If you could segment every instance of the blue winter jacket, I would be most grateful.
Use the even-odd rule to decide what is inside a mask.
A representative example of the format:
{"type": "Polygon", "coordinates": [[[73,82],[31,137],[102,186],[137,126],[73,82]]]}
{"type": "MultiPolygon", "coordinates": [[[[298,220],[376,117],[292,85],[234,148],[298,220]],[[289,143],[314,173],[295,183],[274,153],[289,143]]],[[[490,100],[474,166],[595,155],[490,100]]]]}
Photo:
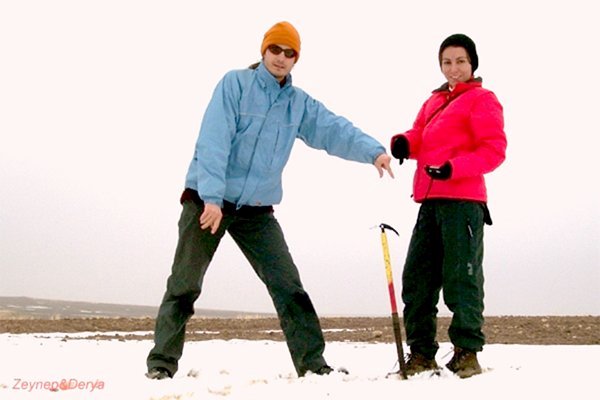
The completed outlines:
{"type": "Polygon", "coordinates": [[[385,148],[377,141],[352,125],[348,120],[332,113],[323,105],[298,88],[292,86],[289,74],[283,88],[262,63],[255,69],[234,70],[226,74],[217,86],[203,118],[194,154],[186,178],[186,187],[197,191],[204,202],[222,206],[224,200],[235,204],[239,207],[246,205],[254,206],[278,204],[282,198],[282,172],[289,158],[295,139],[300,138],[311,147],[325,150],[328,154],[363,163],[373,163],[380,154],[385,153],[385,148]]]}

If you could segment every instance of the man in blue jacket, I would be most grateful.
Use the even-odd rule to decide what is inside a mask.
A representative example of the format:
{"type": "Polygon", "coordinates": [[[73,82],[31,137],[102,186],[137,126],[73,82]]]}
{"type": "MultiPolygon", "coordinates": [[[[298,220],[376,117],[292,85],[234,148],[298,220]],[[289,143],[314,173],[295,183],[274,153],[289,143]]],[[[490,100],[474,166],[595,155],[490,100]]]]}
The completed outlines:
{"type": "Polygon", "coordinates": [[[281,177],[296,138],[300,138],[308,145],[344,159],[373,164],[382,178],[385,169],[391,177],[390,158],[381,144],[351,124],[348,120],[332,113],[322,104],[292,85],[290,72],[300,56],[300,38],[295,28],[287,22],[279,22],[265,33],[261,48],[262,61],[244,70],[231,71],[225,75],[216,88],[205,113],[181,199],[183,208],[179,223],[179,239],[171,273],[156,321],[154,346],[147,358],[148,377],[152,379],[170,378],[176,373],[183,348],[186,323],[193,314],[193,304],[200,294],[205,273],[223,235],[228,231],[268,290],[277,312],[295,368],[300,377],[308,373],[327,374],[332,371],[323,358],[324,339],[318,318],[309,296],[305,291],[279,225],[273,214],[273,205],[280,203],[282,196],[281,177]]]}

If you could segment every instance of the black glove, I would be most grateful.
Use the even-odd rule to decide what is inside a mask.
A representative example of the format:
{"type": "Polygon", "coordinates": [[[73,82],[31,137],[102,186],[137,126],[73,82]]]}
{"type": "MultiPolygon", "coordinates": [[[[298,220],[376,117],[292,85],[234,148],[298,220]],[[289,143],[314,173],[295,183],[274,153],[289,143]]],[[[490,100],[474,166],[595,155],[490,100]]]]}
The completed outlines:
{"type": "Polygon", "coordinates": [[[402,165],[403,161],[408,158],[409,154],[409,143],[405,136],[401,135],[396,138],[392,144],[391,152],[393,157],[399,159],[399,164],[402,165]]]}
{"type": "Polygon", "coordinates": [[[425,168],[426,173],[433,179],[442,180],[446,180],[450,178],[452,173],[452,168],[450,163],[447,160],[443,165],[439,167],[435,167],[427,165],[425,168]]]}

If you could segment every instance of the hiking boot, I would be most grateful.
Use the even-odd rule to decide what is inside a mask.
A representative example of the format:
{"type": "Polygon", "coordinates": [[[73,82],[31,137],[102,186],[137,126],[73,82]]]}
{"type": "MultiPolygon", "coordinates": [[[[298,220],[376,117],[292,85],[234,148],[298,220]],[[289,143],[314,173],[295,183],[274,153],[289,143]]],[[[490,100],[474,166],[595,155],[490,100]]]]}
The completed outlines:
{"type": "Polygon", "coordinates": [[[426,358],[423,354],[419,353],[412,353],[408,355],[407,360],[405,364],[405,372],[407,376],[411,376],[422,372],[429,371],[434,371],[440,369],[435,359],[430,359],[426,358]]]}
{"type": "Polygon", "coordinates": [[[325,367],[322,367],[318,370],[315,373],[319,375],[327,375],[333,372],[339,373],[347,375],[349,374],[349,371],[344,367],[339,367],[335,370],[331,367],[327,365],[323,366],[325,367]]]}
{"type": "Polygon", "coordinates": [[[482,373],[482,369],[477,359],[476,352],[458,347],[455,347],[453,357],[446,365],[447,368],[461,378],[467,378],[482,373]]]}
{"type": "Polygon", "coordinates": [[[331,367],[328,365],[324,365],[315,370],[310,370],[305,373],[298,375],[301,377],[305,376],[305,374],[310,372],[310,373],[318,375],[328,375],[332,373],[333,372],[337,372],[345,374],[349,374],[348,370],[342,367],[341,367],[336,370],[335,370],[331,367]]]}
{"type": "Polygon", "coordinates": [[[313,372],[314,374],[321,375],[328,375],[334,371],[330,366],[326,365],[325,365],[314,371],[313,372]]]}
{"type": "Polygon", "coordinates": [[[172,378],[172,374],[166,368],[162,367],[152,367],[145,375],[146,377],[150,379],[156,380],[160,380],[168,378],[172,378]]]}

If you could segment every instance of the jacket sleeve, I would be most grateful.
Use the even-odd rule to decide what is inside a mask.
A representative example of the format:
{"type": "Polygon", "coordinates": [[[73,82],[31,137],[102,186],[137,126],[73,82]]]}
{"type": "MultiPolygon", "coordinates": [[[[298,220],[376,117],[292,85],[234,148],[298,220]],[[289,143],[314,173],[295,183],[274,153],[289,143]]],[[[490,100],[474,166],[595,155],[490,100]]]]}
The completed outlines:
{"type": "Polygon", "coordinates": [[[228,160],[231,149],[232,140],[236,130],[237,119],[239,114],[239,100],[241,96],[241,88],[235,72],[229,72],[217,85],[204,115],[196,145],[195,154],[197,169],[197,186],[198,192],[203,201],[222,206],[226,183],[225,183],[228,160]]]}
{"type": "Polygon", "coordinates": [[[413,124],[413,127],[405,133],[394,135],[391,140],[391,146],[392,146],[396,138],[401,135],[405,136],[408,141],[409,145],[409,159],[415,159],[417,158],[421,148],[423,130],[425,126],[425,122],[426,118],[425,113],[427,102],[425,102],[422,106],[413,124]]]}
{"type": "Polygon", "coordinates": [[[453,179],[481,175],[493,171],[504,161],[507,142],[504,130],[503,108],[493,93],[488,91],[480,96],[474,104],[471,110],[470,121],[472,131],[474,139],[473,151],[461,155],[451,159],[453,179]]]}
{"type": "Polygon", "coordinates": [[[386,152],[385,147],[375,139],[356,127],[348,120],[331,112],[323,104],[306,95],[305,108],[303,117],[300,123],[298,137],[312,148],[324,150],[329,154],[348,160],[366,163],[373,163],[378,156],[386,152]]]}

